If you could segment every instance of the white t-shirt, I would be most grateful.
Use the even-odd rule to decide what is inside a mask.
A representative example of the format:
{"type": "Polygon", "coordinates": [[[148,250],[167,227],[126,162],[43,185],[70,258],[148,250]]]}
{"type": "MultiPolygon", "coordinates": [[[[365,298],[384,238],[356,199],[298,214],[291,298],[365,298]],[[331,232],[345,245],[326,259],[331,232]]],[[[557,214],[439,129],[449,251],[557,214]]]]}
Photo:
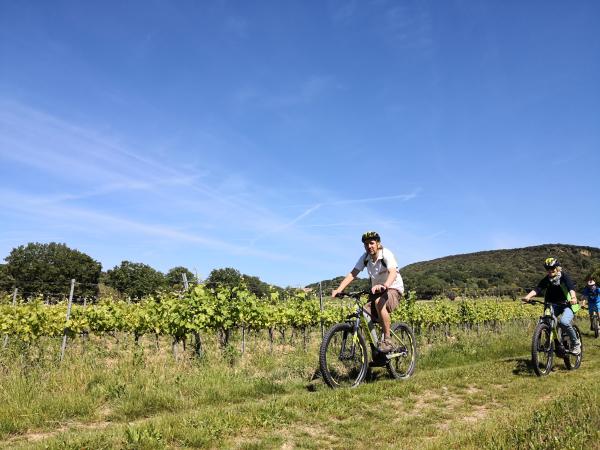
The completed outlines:
{"type": "Polygon", "coordinates": [[[393,284],[389,287],[397,290],[402,293],[404,293],[404,286],[402,278],[399,271],[397,262],[392,252],[386,248],[378,250],[377,258],[375,262],[373,262],[370,256],[365,251],[357,262],[354,268],[360,272],[366,267],[373,286],[374,285],[381,284],[385,284],[390,270],[395,269],[397,274],[393,284]],[[383,261],[385,261],[385,265],[384,267],[383,261]],[[365,266],[365,259],[367,262],[365,266]]]}

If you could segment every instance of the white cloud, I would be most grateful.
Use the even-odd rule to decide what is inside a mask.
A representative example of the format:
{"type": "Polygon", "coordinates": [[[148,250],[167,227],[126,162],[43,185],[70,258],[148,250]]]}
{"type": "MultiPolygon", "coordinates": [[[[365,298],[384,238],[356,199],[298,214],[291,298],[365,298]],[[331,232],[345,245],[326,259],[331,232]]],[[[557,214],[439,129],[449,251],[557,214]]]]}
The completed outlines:
{"type": "MultiPolygon", "coordinates": [[[[259,265],[270,265],[277,261],[314,270],[331,270],[330,264],[325,260],[314,263],[314,249],[327,247],[329,257],[338,260],[354,253],[347,246],[362,229],[377,227],[395,233],[405,225],[395,220],[395,211],[375,208],[376,204],[400,204],[418,197],[419,189],[403,194],[345,199],[313,183],[287,181],[290,189],[274,189],[255,180],[250,173],[217,170],[213,167],[183,168],[170,164],[162,148],[160,160],[150,151],[141,152],[113,137],[98,133],[91,127],[83,127],[21,105],[2,103],[0,107],[0,161],[7,176],[0,179],[0,201],[3,205],[2,215],[6,218],[10,214],[29,226],[20,239],[15,239],[15,245],[39,236],[77,237],[78,241],[93,240],[98,248],[111,247],[111,261],[124,241],[144,248],[143,242],[160,241],[164,249],[170,244],[186,247],[190,253],[206,252],[229,255],[237,261],[249,256],[259,265]],[[351,218],[357,218],[349,226],[336,228],[336,240],[315,230],[331,228],[351,218]],[[23,181],[19,175],[34,171],[40,176],[23,181]],[[306,205],[292,204],[298,198],[306,199],[306,205]],[[53,234],[45,233],[51,227],[53,234]]],[[[10,234],[12,225],[5,225],[1,232],[10,234]]]]}

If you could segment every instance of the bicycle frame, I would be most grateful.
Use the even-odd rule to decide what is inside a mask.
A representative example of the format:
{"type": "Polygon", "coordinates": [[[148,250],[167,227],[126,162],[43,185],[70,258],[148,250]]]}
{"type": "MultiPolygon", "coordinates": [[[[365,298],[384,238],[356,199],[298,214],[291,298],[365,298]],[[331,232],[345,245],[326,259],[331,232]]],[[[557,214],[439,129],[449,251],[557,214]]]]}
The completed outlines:
{"type": "Polygon", "coordinates": [[[370,315],[363,307],[364,306],[360,304],[360,300],[356,299],[355,300],[357,308],[354,314],[350,315],[347,321],[353,323],[354,327],[353,329],[355,333],[359,328],[363,328],[363,330],[368,330],[369,332],[363,334],[368,335],[369,341],[371,344],[376,345],[378,337],[375,323],[370,319],[372,319],[370,315]]]}
{"type": "Polygon", "coordinates": [[[540,322],[549,322],[551,329],[551,338],[558,340],[559,337],[558,332],[558,318],[554,313],[554,309],[552,304],[544,303],[544,313],[540,318],[540,322]]]}
{"type": "MultiPolygon", "coordinates": [[[[355,345],[358,339],[357,330],[362,327],[364,337],[366,336],[371,347],[371,359],[374,360],[376,355],[380,354],[377,346],[379,339],[378,333],[380,326],[365,309],[364,305],[359,298],[353,296],[356,306],[356,310],[353,314],[349,316],[347,322],[353,323],[353,345],[355,345]]],[[[385,356],[387,360],[400,356],[404,356],[408,353],[400,351],[401,352],[386,353],[385,356]]],[[[400,340],[392,328],[389,333],[400,340]]],[[[364,292],[362,294],[368,294],[368,292],[364,292]]]]}
{"type": "Polygon", "coordinates": [[[557,317],[554,312],[554,308],[555,304],[551,303],[536,301],[532,301],[532,303],[540,303],[544,305],[544,314],[539,318],[539,323],[547,323],[550,327],[551,331],[550,338],[554,341],[556,354],[560,357],[564,357],[565,353],[568,353],[563,344],[564,333],[567,333],[563,326],[559,322],[557,317]]]}

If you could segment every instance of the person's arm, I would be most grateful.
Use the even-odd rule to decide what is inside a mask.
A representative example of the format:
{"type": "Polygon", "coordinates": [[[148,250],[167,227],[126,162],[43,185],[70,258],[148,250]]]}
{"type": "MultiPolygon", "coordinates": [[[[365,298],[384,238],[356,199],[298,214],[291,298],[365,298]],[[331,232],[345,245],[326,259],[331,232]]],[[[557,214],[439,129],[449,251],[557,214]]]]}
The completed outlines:
{"type": "Polygon", "coordinates": [[[537,295],[537,291],[535,290],[531,290],[526,296],[521,299],[525,302],[528,301],[532,298],[537,295]]]}
{"type": "Polygon", "coordinates": [[[573,305],[578,303],[575,290],[570,290],[569,293],[571,298],[570,299],[570,303],[573,304],[573,305]]]}
{"type": "Polygon", "coordinates": [[[530,291],[523,299],[521,300],[525,302],[528,301],[535,296],[539,295],[546,289],[548,281],[547,277],[544,277],[538,284],[535,288],[530,291]]]}
{"type": "Polygon", "coordinates": [[[393,253],[388,249],[384,248],[382,252],[382,257],[386,267],[388,271],[388,275],[385,282],[383,284],[379,284],[372,287],[371,292],[374,294],[383,292],[389,288],[393,284],[396,279],[398,272],[398,265],[395,257],[393,253]]]}
{"type": "Polygon", "coordinates": [[[396,278],[397,274],[397,268],[390,268],[387,279],[383,285],[381,284],[376,285],[372,287],[372,293],[382,292],[388,289],[394,282],[396,278]]]}
{"type": "Polygon", "coordinates": [[[344,278],[338,287],[338,288],[333,290],[331,296],[335,297],[341,292],[357,277],[360,272],[359,270],[355,268],[344,278]]]}

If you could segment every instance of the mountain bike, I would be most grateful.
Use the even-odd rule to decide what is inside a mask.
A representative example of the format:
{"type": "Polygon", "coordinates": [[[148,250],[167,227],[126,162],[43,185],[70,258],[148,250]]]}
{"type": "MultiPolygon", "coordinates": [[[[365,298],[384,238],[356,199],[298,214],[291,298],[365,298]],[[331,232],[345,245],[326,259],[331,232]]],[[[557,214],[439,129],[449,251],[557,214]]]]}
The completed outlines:
{"type": "Polygon", "coordinates": [[[533,367],[537,376],[543,376],[548,374],[552,371],[554,354],[563,359],[566,367],[569,370],[576,369],[580,367],[583,354],[583,348],[580,331],[576,325],[572,325],[579,340],[582,346],[581,351],[578,355],[574,355],[571,350],[573,346],[570,336],[562,327],[559,323],[558,319],[554,313],[554,304],[536,300],[528,300],[527,302],[532,304],[537,303],[544,305],[544,312],[539,321],[534,331],[531,350],[533,367]]]}
{"type": "Polygon", "coordinates": [[[355,311],[347,316],[344,322],[335,324],[329,328],[325,334],[320,347],[319,360],[320,371],[326,384],[332,388],[347,387],[356,387],[364,380],[370,367],[386,367],[390,375],[395,379],[406,379],[413,374],[416,366],[417,352],[415,337],[413,331],[407,323],[394,323],[391,327],[390,337],[393,347],[392,351],[385,353],[379,351],[377,347],[380,336],[383,340],[383,333],[378,323],[372,319],[371,315],[364,307],[361,297],[370,291],[358,291],[347,293],[339,293],[336,297],[348,297],[354,300],[356,307],[355,311]],[[371,358],[369,358],[367,339],[369,343],[371,358]]]}

